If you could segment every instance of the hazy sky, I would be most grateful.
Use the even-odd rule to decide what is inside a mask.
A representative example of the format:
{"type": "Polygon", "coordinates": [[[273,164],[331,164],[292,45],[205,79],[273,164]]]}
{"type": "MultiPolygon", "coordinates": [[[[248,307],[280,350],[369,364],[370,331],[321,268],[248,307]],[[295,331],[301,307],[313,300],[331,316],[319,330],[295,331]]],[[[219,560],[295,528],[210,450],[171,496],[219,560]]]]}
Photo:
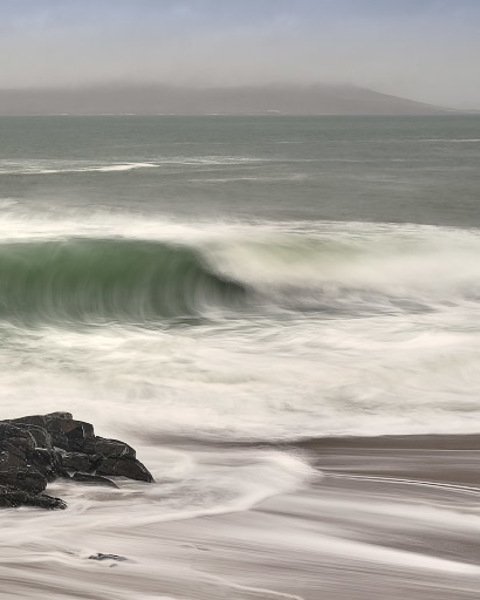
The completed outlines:
{"type": "Polygon", "coordinates": [[[109,82],[157,82],[203,86],[252,84],[275,82],[307,83],[326,82],[352,83],[426,102],[455,107],[480,108],[480,0],[0,0],[0,88],[109,82]]]}

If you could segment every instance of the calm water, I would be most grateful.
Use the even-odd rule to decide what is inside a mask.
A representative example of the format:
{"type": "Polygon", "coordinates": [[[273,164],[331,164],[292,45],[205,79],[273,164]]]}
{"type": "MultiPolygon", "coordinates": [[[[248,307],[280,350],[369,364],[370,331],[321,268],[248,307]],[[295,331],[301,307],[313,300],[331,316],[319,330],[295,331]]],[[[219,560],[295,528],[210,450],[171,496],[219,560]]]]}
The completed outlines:
{"type": "MultiPolygon", "coordinates": [[[[71,508],[61,516],[22,511],[1,515],[4,534],[0,555],[19,564],[43,565],[49,597],[123,598],[121,576],[82,588],[85,555],[92,551],[144,554],[144,561],[127,579],[139,577],[135,598],[298,598],[302,595],[279,595],[273,582],[257,593],[254,587],[235,588],[189,570],[182,555],[184,589],[174,577],[162,593],[153,573],[160,569],[165,582],[170,569],[155,554],[163,522],[184,523],[179,533],[191,517],[242,512],[269,498],[308,487],[318,475],[305,456],[282,450],[254,449],[243,442],[291,441],[309,437],[358,434],[479,432],[480,428],[480,117],[381,118],[71,117],[0,117],[0,385],[2,418],[52,410],[71,410],[76,417],[95,422],[100,434],[118,436],[135,445],[161,485],[150,487],[126,483],[120,492],[56,484],[71,508]],[[68,569],[71,587],[58,583],[61,564],[68,569]],[[214,450],[229,441],[228,451],[214,450]]],[[[11,595],[36,598],[35,584],[6,572],[11,595]]]]}
{"type": "Polygon", "coordinates": [[[0,117],[0,167],[2,175],[1,196],[14,198],[27,208],[50,212],[89,207],[189,218],[253,218],[273,220],[323,220],[401,222],[469,226],[480,226],[478,203],[480,136],[480,117],[389,118],[306,117],[191,117],[0,117]]]}

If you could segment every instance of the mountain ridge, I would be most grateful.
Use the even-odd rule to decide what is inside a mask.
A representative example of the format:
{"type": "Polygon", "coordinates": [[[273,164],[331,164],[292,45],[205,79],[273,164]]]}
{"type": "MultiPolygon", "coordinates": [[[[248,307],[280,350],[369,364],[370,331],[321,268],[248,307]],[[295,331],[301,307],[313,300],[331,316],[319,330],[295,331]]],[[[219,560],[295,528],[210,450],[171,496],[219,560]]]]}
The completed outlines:
{"type": "Polygon", "coordinates": [[[155,84],[117,84],[88,86],[72,88],[56,88],[6,89],[0,90],[0,115],[34,115],[63,114],[80,115],[117,114],[153,115],[158,114],[181,115],[266,115],[270,114],[293,115],[367,115],[375,116],[467,114],[467,112],[435,106],[351,85],[334,85],[320,84],[305,86],[274,84],[259,86],[193,88],[155,84]]]}

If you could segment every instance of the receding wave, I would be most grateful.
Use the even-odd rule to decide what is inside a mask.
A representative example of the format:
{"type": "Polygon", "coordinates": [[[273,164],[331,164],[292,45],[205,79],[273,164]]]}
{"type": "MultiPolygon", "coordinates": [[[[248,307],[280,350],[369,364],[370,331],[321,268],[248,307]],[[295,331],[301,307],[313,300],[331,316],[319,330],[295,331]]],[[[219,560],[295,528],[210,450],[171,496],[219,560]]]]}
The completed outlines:
{"type": "Polygon", "coordinates": [[[221,308],[240,304],[246,292],[241,285],[211,270],[195,250],[162,242],[116,239],[78,239],[9,243],[0,245],[0,314],[4,318],[22,321],[55,320],[95,321],[108,320],[144,321],[165,317],[194,316],[211,307],[221,308]]]}

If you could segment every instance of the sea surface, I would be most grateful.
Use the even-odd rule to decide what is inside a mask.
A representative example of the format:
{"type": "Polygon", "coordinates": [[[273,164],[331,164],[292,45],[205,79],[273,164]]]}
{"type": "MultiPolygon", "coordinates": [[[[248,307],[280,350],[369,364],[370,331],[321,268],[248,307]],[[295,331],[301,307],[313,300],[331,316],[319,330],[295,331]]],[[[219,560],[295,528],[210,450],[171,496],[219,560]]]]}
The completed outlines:
{"type": "Polygon", "coordinates": [[[120,491],[56,482],[50,489],[70,503],[65,513],[46,513],[24,508],[0,513],[0,598],[113,600],[392,599],[409,594],[412,600],[477,598],[480,590],[480,563],[466,552],[480,535],[479,501],[456,504],[450,497],[406,494],[404,489],[368,491],[326,478],[320,455],[301,446],[306,440],[390,435],[480,433],[480,116],[415,117],[149,117],[107,116],[0,117],[0,419],[63,409],[95,424],[97,434],[129,441],[157,479],[154,486],[123,481],[120,491]],[[428,553],[422,541],[411,545],[413,536],[448,528],[449,550],[428,553]],[[109,565],[87,560],[96,551],[123,555],[129,560],[109,565]]]}

